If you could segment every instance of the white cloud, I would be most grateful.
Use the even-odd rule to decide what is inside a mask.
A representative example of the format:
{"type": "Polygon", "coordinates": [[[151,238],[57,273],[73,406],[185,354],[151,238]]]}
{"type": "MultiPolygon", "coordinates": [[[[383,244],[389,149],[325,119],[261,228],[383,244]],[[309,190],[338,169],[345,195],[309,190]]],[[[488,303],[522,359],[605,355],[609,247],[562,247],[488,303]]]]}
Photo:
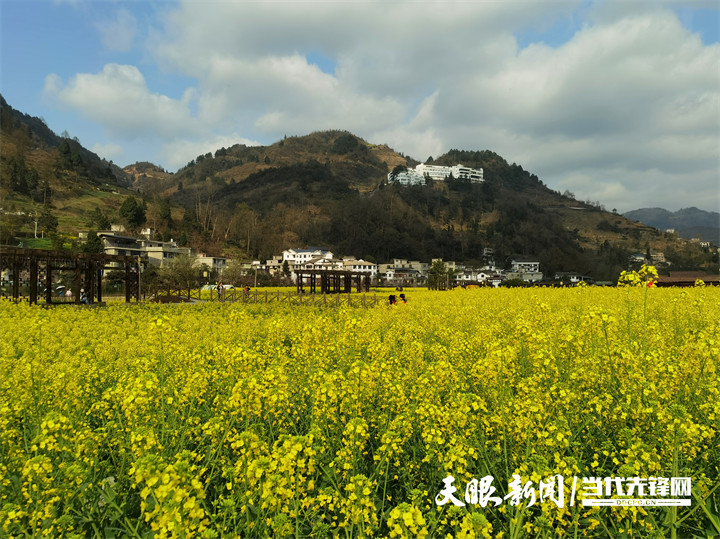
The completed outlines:
{"type": "Polygon", "coordinates": [[[92,146],[91,151],[95,153],[99,156],[108,160],[116,161],[117,160],[124,157],[125,152],[123,147],[119,144],[114,143],[102,144],[99,143],[92,146]]]}
{"type": "Polygon", "coordinates": [[[126,52],[132,48],[138,29],[137,20],[127,9],[121,9],[116,12],[114,19],[96,23],[95,27],[101,35],[104,46],[113,51],[126,52]]]}
{"type": "MultiPolygon", "coordinates": [[[[78,74],[65,85],[56,75],[46,77],[46,93],[100,123],[110,132],[127,137],[153,134],[166,143],[167,163],[179,167],[200,153],[217,150],[223,137],[271,142],[287,134],[304,134],[319,129],[342,128],[420,159],[452,149],[490,149],[534,173],[554,189],[573,189],[580,198],[589,198],[624,211],[644,204],[644,200],[670,207],[680,200],[678,185],[717,202],[718,146],[720,139],[720,45],[704,45],[698,35],[684,27],[665,2],[394,2],[381,5],[373,2],[181,2],[159,15],[158,27],[145,42],[147,57],[164,73],[179,73],[198,82],[178,101],[151,90],[137,67],[109,64],[98,74],[78,74]],[[532,27],[546,33],[560,18],[579,30],[565,43],[554,48],[538,42],[520,50],[516,36],[532,27]],[[314,51],[336,65],[328,74],[306,59],[314,51]]],[[[134,24],[129,17],[117,16],[118,36],[134,24]]]]}
{"type": "Polygon", "coordinates": [[[46,76],[45,87],[46,94],[57,99],[61,103],[77,110],[90,119],[98,122],[112,134],[128,138],[141,138],[152,134],[167,137],[189,132],[195,129],[194,120],[190,113],[189,104],[193,94],[190,88],[181,100],[175,100],[160,94],[152,93],[148,88],[141,72],[134,66],[129,65],[107,64],[99,74],[76,74],[64,87],[58,76],[53,74],[46,76]]]}

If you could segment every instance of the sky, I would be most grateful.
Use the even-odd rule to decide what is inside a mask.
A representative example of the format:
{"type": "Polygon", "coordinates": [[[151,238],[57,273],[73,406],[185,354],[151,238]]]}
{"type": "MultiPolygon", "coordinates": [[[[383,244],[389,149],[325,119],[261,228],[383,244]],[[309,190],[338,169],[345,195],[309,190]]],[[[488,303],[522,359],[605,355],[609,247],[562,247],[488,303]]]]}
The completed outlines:
{"type": "Polygon", "coordinates": [[[235,144],[266,145],[289,136],[330,129],[345,129],[375,144],[384,144],[422,162],[452,149],[491,150],[538,176],[548,187],[622,212],[644,207],[720,209],[720,1],[569,0],[385,1],[284,1],[0,0],[0,92],[14,109],[42,118],[58,134],[65,132],[101,156],[121,166],[147,160],[173,172],[198,155],[235,144]]]}

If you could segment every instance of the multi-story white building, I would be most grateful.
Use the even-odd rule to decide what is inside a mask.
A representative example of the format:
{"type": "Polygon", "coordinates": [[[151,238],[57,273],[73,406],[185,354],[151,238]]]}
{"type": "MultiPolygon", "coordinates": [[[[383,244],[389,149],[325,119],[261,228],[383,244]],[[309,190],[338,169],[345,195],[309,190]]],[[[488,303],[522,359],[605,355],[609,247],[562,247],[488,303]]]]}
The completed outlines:
{"type": "Polygon", "coordinates": [[[327,249],[320,247],[309,247],[311,248],[299,249],[290,249],[283,251],[280,263],[281,268],[285,261],[287,261],[290,269],[291,270],[304,268],[309,261],[313,259],[333,259],[333,253],[327,249]]]}
{"type": "Polygon", "coordinates": [[[519,258],[517,259],[513,259],[511,263],[511,272],[539,273],[539,261],[532,259],[519,258]]]}
{"type": "Polygon", "coordinates": [[[429,269],[430,265],[426,263],[404,259],[393,259],[392,263],[378,265],[378,274],[385,279],[388,283],[406,285],[417,284],[424,281],[427,277],[427,273],[429,269]]]}
{"type": "Polygon", "coordinates": [[[433,165],[420,164],[415,167],[415,172],[423,176],[428,176],[432,179],[438,181],[442,181],[447,179],[451,175],[456,179],[468,179],[473,183],[482,183],[484,180],[483,169],[472,169],[459,164],[452,167],[433,165]]]}
{"type": "Polygon", "coordinates": [[[297,270],[343,270],[343,265],[342,261],[333,259],[332,257],[318,257],[305,261],[300,265],[296,265],[294,269],[297,270]]]}
{"type": "Polygon", "coordinates": [[[365,261],[362,259],[357,260],[353,258],[344,258],[342,262],[343,266],[342,270],[356,272],[369,273],[373,277],[377,276],[378,268],[377,264],[365,261]]]}
{"type": "Polygon", "coordinates": [[[392,173],[388,174],[388,182],[398,183],[402,185],[424,185],[426,176],[436,181],[444,181],[451,176],[456,179],[468,179],[473,183],[482,183],[484,179],[483,169],[471,169],[460,164],[450,167],[435,165],[419,164],[413,169],[398,173],[394,175],[392,173]]]}
{"type": "Polygon", "coordinates": [[[403,185],[425,185],[426,181],[424,176],[412,170],[406,170],[408,171],[397,173],[393,178],[392,173],[388,175],[388,181],[396,183],[403,185]]]}
{"type": "Polygon", "coordinates": [[[192,249],[188,247],[181,247],[174,241],[167,242],[139,239],[134,237],[121,235],[116,232],[100,232],[96,235],[102,240],[104,253],[113,255],[130,256],[147,256],[149,264],[162,267],[170,260],[180,255],[192,256],[192,249]]]}

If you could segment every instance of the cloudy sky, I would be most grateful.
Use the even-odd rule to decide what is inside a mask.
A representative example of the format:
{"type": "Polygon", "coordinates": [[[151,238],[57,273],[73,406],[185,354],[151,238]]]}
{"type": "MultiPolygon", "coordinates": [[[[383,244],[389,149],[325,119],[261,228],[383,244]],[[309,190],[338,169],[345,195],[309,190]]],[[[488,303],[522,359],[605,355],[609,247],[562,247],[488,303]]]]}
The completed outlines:
{"type": "Polygon", "coordinates": [[[452,149],[490,149],[539,176],[549,187],[623,211],[656,205],[672,210],[692,206],[718,211],[720,202],[720,1],[707,1],[437,1],[292,1],[272,2],[206,1],[0,0],[0,91],[12,107],[43,119],[58,134],[65,131],[102,156],[122,166],[139,161],[151,161],[173,171],[199,154],[237,143],[269,144],[283,137],[327,129],[345,129],[422,161],[452,149]]]}

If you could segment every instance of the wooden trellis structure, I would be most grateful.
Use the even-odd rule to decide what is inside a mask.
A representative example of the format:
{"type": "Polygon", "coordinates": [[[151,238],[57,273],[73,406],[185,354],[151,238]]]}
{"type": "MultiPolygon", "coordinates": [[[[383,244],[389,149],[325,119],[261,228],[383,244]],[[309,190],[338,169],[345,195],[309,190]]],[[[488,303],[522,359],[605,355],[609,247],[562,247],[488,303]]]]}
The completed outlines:
{"type": "Polygon", "coordinates": [[[358,272],[335,270],[295,270],[298,294],[305,292],[305,286],[309,287],[309,292],[313,294],[318,292],[324,294],[351,293],[354,284],[358,293],[370,291],[370,274],[365,272],[358,272]]]}
{"type": "Polygon", "coordinates": [[[9,273],[12,284],[11,298],[15,301],[21,300],[20,281],[27,281],[29,289],[28,301],[32,304],[39,301],[39,285],[44,286],[45,304],[53,304],[53,275],[58,271],[74,272],[72,295],[75,304],[81,304],[81,289],[83,289],[88,303],[102,302],[102,278],[104,269],[124,270],[125,294],[126,303],[140,298],[140,265],[142,261],[139,257],[102,254],[73,253],[66,251],[47,250],[0,246],[0,273],[9,273]]]}
{"type": "Polygon", "coordinates": [[[163,303],[189,303],[207,302],[255,304],[265,304],[334,307],[338,306],[361,307],[374,307],[381,304],[377,294],[363,294],[359,295],[347,294],[335,294],[331,296],[324,294],[311,294],[262,290],[245,291],[239,288],[235,288],[223,291],[219,298],[215,290],[203,290],[199,288],[181,289],[159,288],[150,296],[152,301],[163,303]]]}

